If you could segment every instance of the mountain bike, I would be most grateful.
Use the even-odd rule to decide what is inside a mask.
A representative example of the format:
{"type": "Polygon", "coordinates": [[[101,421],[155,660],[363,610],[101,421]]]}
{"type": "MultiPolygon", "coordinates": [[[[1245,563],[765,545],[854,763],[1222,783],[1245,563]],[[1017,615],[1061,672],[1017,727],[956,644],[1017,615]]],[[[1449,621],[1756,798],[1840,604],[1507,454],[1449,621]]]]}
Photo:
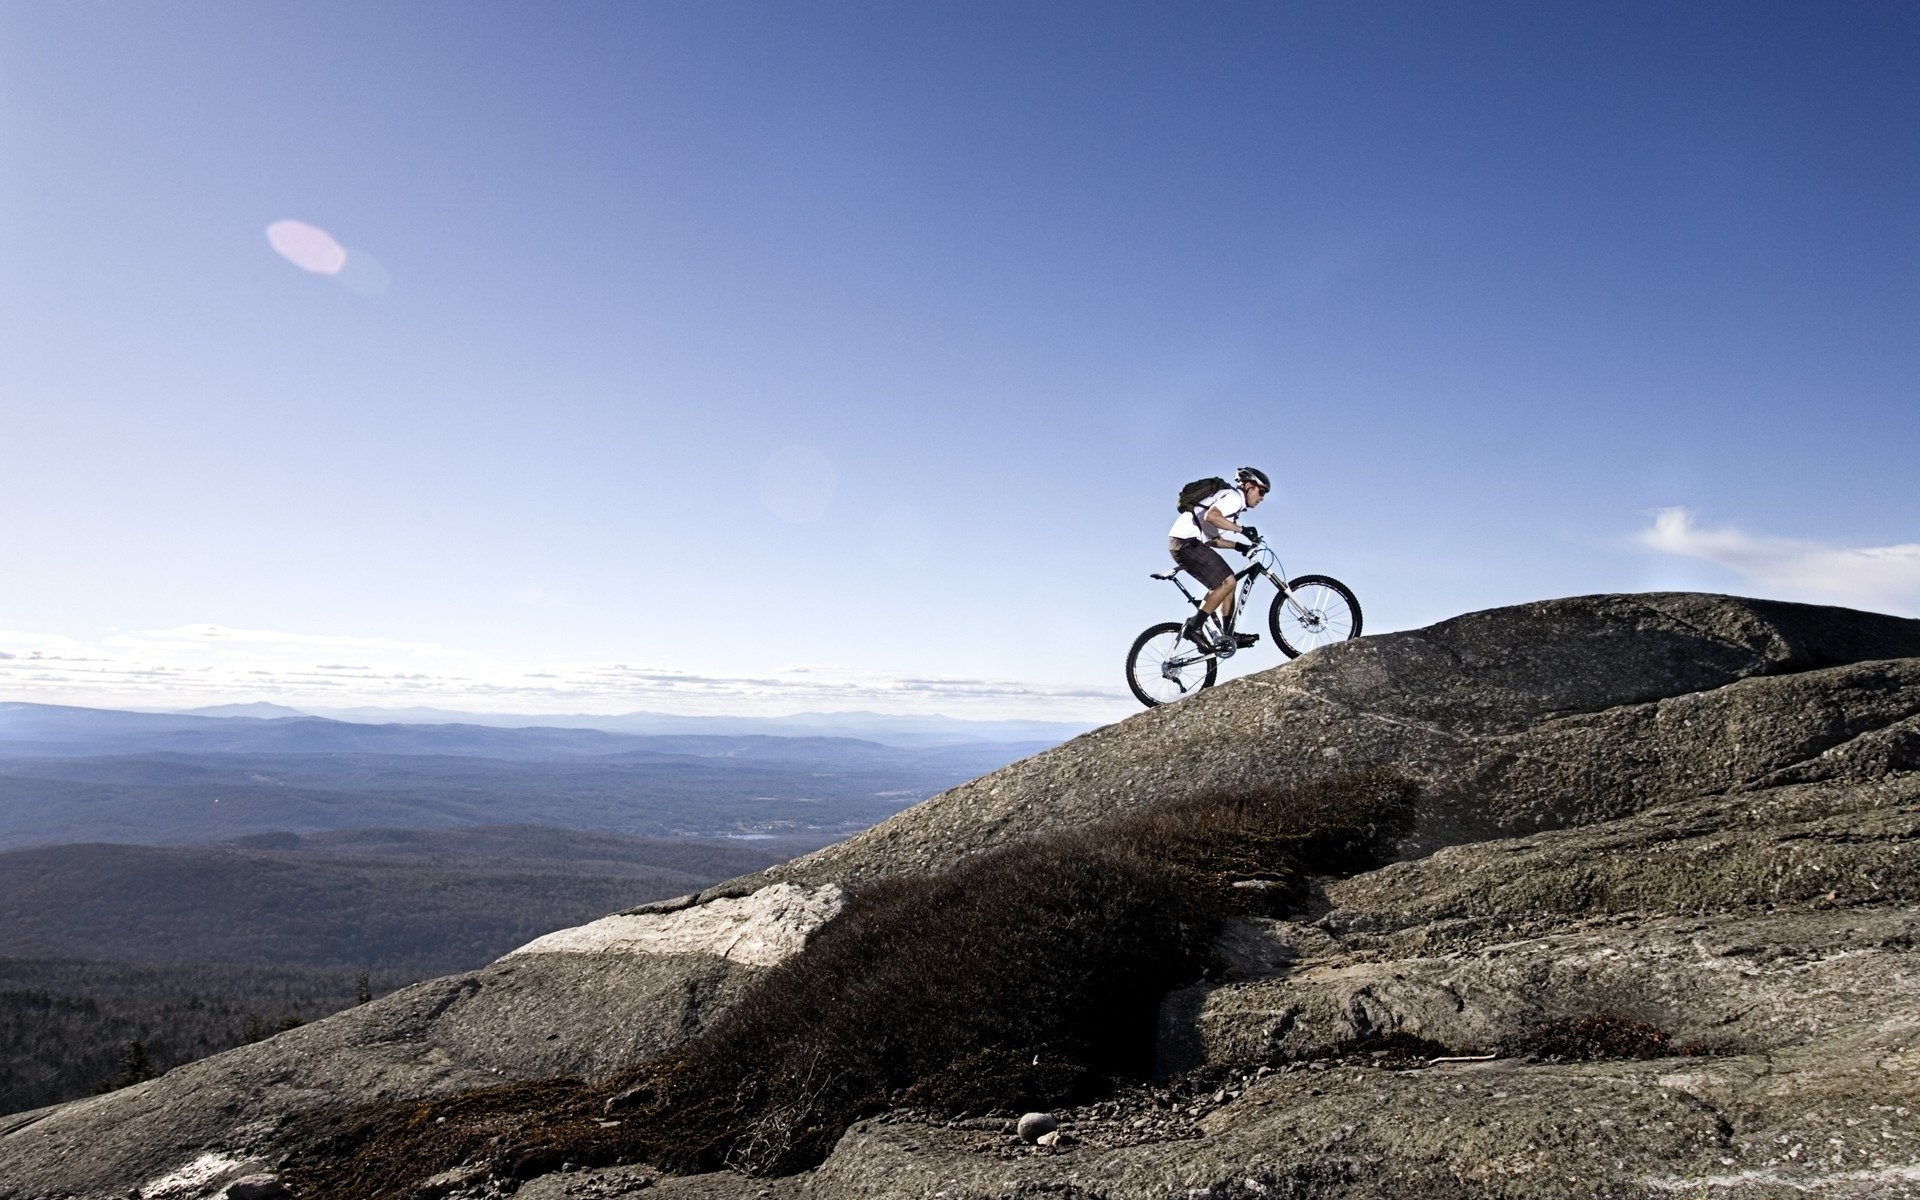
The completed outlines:
{"type": "MultiPolygon", "coordinates": [[[[1363,614],[1354,593],[1344,584],[1325,575],[1311,574],[1288,580],[1274,552],[1264,542],[1251,545],[1248,564],[1236,574],[1235,613],[1245,613],[1256,581],[1269,578],[1278,589],[1268,612],[1268,626],[1276,644],[1290,659],[1329,643],[1360,636],[1363,614]]],[[[1182,637],[1182,622],[1167,622],[1147,628],[1133,642],[1126,659],[1128,685],[1136,697],[1150,708],[1214,685],[1220,661],[1242,649],[1216,613],[1209,616],[1204,626],[1213,649],[1203,649],[1182,637]]],[[[1171,572],[1151,574],[1151,578],[1173,582],[1191,606],[1198,610],[1205,593],[1195,596],[1179,578],[1183,571],[1177,566],[1171,572]]]]}

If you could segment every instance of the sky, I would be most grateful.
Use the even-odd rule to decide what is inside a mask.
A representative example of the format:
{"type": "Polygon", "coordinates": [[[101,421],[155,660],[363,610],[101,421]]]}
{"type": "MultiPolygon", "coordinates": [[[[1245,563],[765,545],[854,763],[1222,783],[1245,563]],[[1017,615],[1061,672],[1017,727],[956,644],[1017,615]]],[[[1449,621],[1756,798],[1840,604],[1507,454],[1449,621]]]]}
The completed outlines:
{"type": "MultiPolygon", "coordinates": [[[[845,709],[1103,721],[1130,712],[1121,659],[1139,629],[1183,614],[1161,572],[1180,485],[1254,464],[1277,484],[1252,519],[1292,573],[1333,574],[1359,594],[1370,634],[1558,595],[1690,588],[1920,614],[1920,8],[1904,3],[1000,3],[112,3],[0,0],[0,699],[154,708],[255,700],[541,712],[777,713],[845,709]]],[[[1227,675],[1281,662],[1265,642],[1227,675]]]]}

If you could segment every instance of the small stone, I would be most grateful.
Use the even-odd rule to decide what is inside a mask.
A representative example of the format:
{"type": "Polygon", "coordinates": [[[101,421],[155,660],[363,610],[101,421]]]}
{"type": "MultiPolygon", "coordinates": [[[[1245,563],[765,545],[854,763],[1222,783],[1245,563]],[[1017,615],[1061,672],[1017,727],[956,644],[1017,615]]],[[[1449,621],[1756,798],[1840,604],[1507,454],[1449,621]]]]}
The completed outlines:
{"type": "Polygon", "coordinates": [[[1057,1129],[1040,1136],[1036,1141],[1037,1145],[1047,1148],[1067,1148],[1077,1144],[1077,1140],[1069,1133],[1062,1129],[1057,1129]]]}
{"type": "Polygon", "coordinates": [[[269,1174],[257,1174],[243,1177],[229,1184],[221,1194],[222,1200],[274,1200],[288,1195],[287,1189],[276,1176],[269,1174]]]}
{"type": "Polygon", "coordinates": [[[482,1182],[489,1176],[489,1170],[485,1164],[466,1164],[440,1173],[421,1183],[416,1193],[423,1197],[438,1197],[482,1182]]]}
{"type": "Polygon", "coordinates": [[[1036,1143],[1041,1137],[1058,1129],[1058,1122],[1053,1114],[1042,1112],[1029,1112],[1019,1118],[1016,1127],[1016,1132],[1021,1139],[1031,1144],[1036,1143]]]}
{"type": "Polygon", "coordinates": [[[644,1084],[608,1097],[602,1105],[604,1115],[610,1116],[643,1108],[656,1098],[654,1089],[644,1084]]]}

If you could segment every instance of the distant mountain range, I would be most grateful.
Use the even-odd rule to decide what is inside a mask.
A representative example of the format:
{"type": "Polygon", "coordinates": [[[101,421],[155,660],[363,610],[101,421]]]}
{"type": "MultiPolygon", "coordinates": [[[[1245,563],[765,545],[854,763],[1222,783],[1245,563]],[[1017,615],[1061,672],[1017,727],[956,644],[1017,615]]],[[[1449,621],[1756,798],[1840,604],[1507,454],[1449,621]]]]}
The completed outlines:
{"type": "Polygon", "coordinates": [[[173,714],[225,718],[275,719],[317,716],[360,724],[451,724],[506,728],[540,727],[596,730],[637,735],[698,735],[856,738],[899,747],[921,747],[969,743],[1059,743],[1095,727],[1089,723],[1018,720],[970,720],[937,715],[900,715],[863,712],[802,713],[779,717],[687,716],[640,711],[611,715],[541,715],[462,712],[422,707],[295,708],[264,702],[194,708],[173,714]]]}
{"type": "Polygon", "coordinates": [[[0,704],[0,848],[88,841],[154,844],[223,840],[259,833],[379,827],[446,828],[475,824],[532,824],[653,836],[785,836],[819,845],[857,831],[931,794],[1056,744],[1054,739],[903,745],[839,736],[683,732],[640,734],[581,727],[366,723],[306,715],[265,715],[253,705],[242,715],[143,713],[14,702],[0,704]]]}
{"type": "Polygon", "coordinates": [[[252,702],[208,706],[183,710],[158,710],[169,715],[189,715],[224,718],[275,719],[322,715],[268,702],[252,702]]]}
{"type": "MultiPolygon", "coordinates": [[[[994,727],[1030,736],[987,738],[978,733],[936,742],[930,734],[895,737],[892,741],[824,732],[834,721],[802,733],[802,718],[660,718],[633,713],[632,724],[663,721],[663,728],[647,732],[608,729],[588,724],[530,724],[533,718],[493,717],[492,722],[369,721],[307,714],[268,705],[224,706],[194,713],[155,713],[12,702],[0,704],[0,757],[89,756],[135,752],[473,754],[488,757],[538,760],[662,754],[809,761],[925,762],[931,757],[972,763],[1001,756],[981,753],[981,746],[1010,746],[1033,753],[1080,731],[1082,727],[1029,722],[994,722],[994,727]]],[[[557,721],[622,721],[628,718],[553,718],[557,721]]]]}

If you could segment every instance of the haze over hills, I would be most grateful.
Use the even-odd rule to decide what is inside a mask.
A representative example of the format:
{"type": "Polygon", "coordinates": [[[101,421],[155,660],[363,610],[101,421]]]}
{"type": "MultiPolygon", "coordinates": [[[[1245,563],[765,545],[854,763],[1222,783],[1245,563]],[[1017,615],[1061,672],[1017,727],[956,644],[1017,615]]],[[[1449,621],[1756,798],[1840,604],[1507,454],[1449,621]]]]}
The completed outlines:
{"type": "MultiPolygon", "coordinates": [[[[744,743],[770,748],[777,743],[838,742],[849,753],[875,753],[875,749],[947,752],[965,760],[982,746],[1045,747],[1084,731],[1085,726],[1035,722],[995,722],[999,737],[987,737],[970,722],[951,722],[962,731],[939,740],[915,717],[904,736],[868,738],[837,731],[850,723],[806,718],[673,718],[637,713],[628,718],[520,718],[443,714],[456,720],[353,720],[269,710],[249,705],[247,713],[158,713],[13,702],[0,703],[0,756],[120,754],[140,750],[243,753],[296,752],[474,753],[494,757],[602,756],[635,750],[725,756],[744,743]],[[623,723],[631,728],[608,728],[606,723],[623,723]]],[[[895,753],[892,761],[922,761],[921,757],[895,753]]],[[[863,714],[862,725],[886,722],[884,718],[863,714]]]]}
{"type": "Polygon", "coordinates": [[[604,730],[612,733],[855,738],[901,747],[923,747],[975,742],[1056,744],[1094,727],[1091,723],[1029,720],[972,720],[933,714],[887,714],[859,711],[790,714],[782,717],[692,716],[639,711],[613,715],[479,713],[423,707],[290,707],[264,701],[180,710],[177,715],[269,719],[312,716],[363,724],[455,724],[510,728],[542,727],[604,730]]]}
{"type": "Polygon", "coordinates": [[[225,704],[182,710],[156,710],[163,713],[183,715],[229,718],[272,719],[305,717],[319,714],[268,702],[250,702],[225,704]]]}
{"type": "Polygon", "coordinates": [[[369,724],[309,716],[157,714],[22,703],[0,704],[0,848],[88,841],[164,844],[225,840],[257,833],[378,827],[445,828],[464,825],[531,824],[652,836],[785,836],[820,845],[858,830],[947,787],[1045,748],[1053,742],[964,741],[906,746],[846,737],[686,732],[634,735],[584,727],[369,724]]]}

